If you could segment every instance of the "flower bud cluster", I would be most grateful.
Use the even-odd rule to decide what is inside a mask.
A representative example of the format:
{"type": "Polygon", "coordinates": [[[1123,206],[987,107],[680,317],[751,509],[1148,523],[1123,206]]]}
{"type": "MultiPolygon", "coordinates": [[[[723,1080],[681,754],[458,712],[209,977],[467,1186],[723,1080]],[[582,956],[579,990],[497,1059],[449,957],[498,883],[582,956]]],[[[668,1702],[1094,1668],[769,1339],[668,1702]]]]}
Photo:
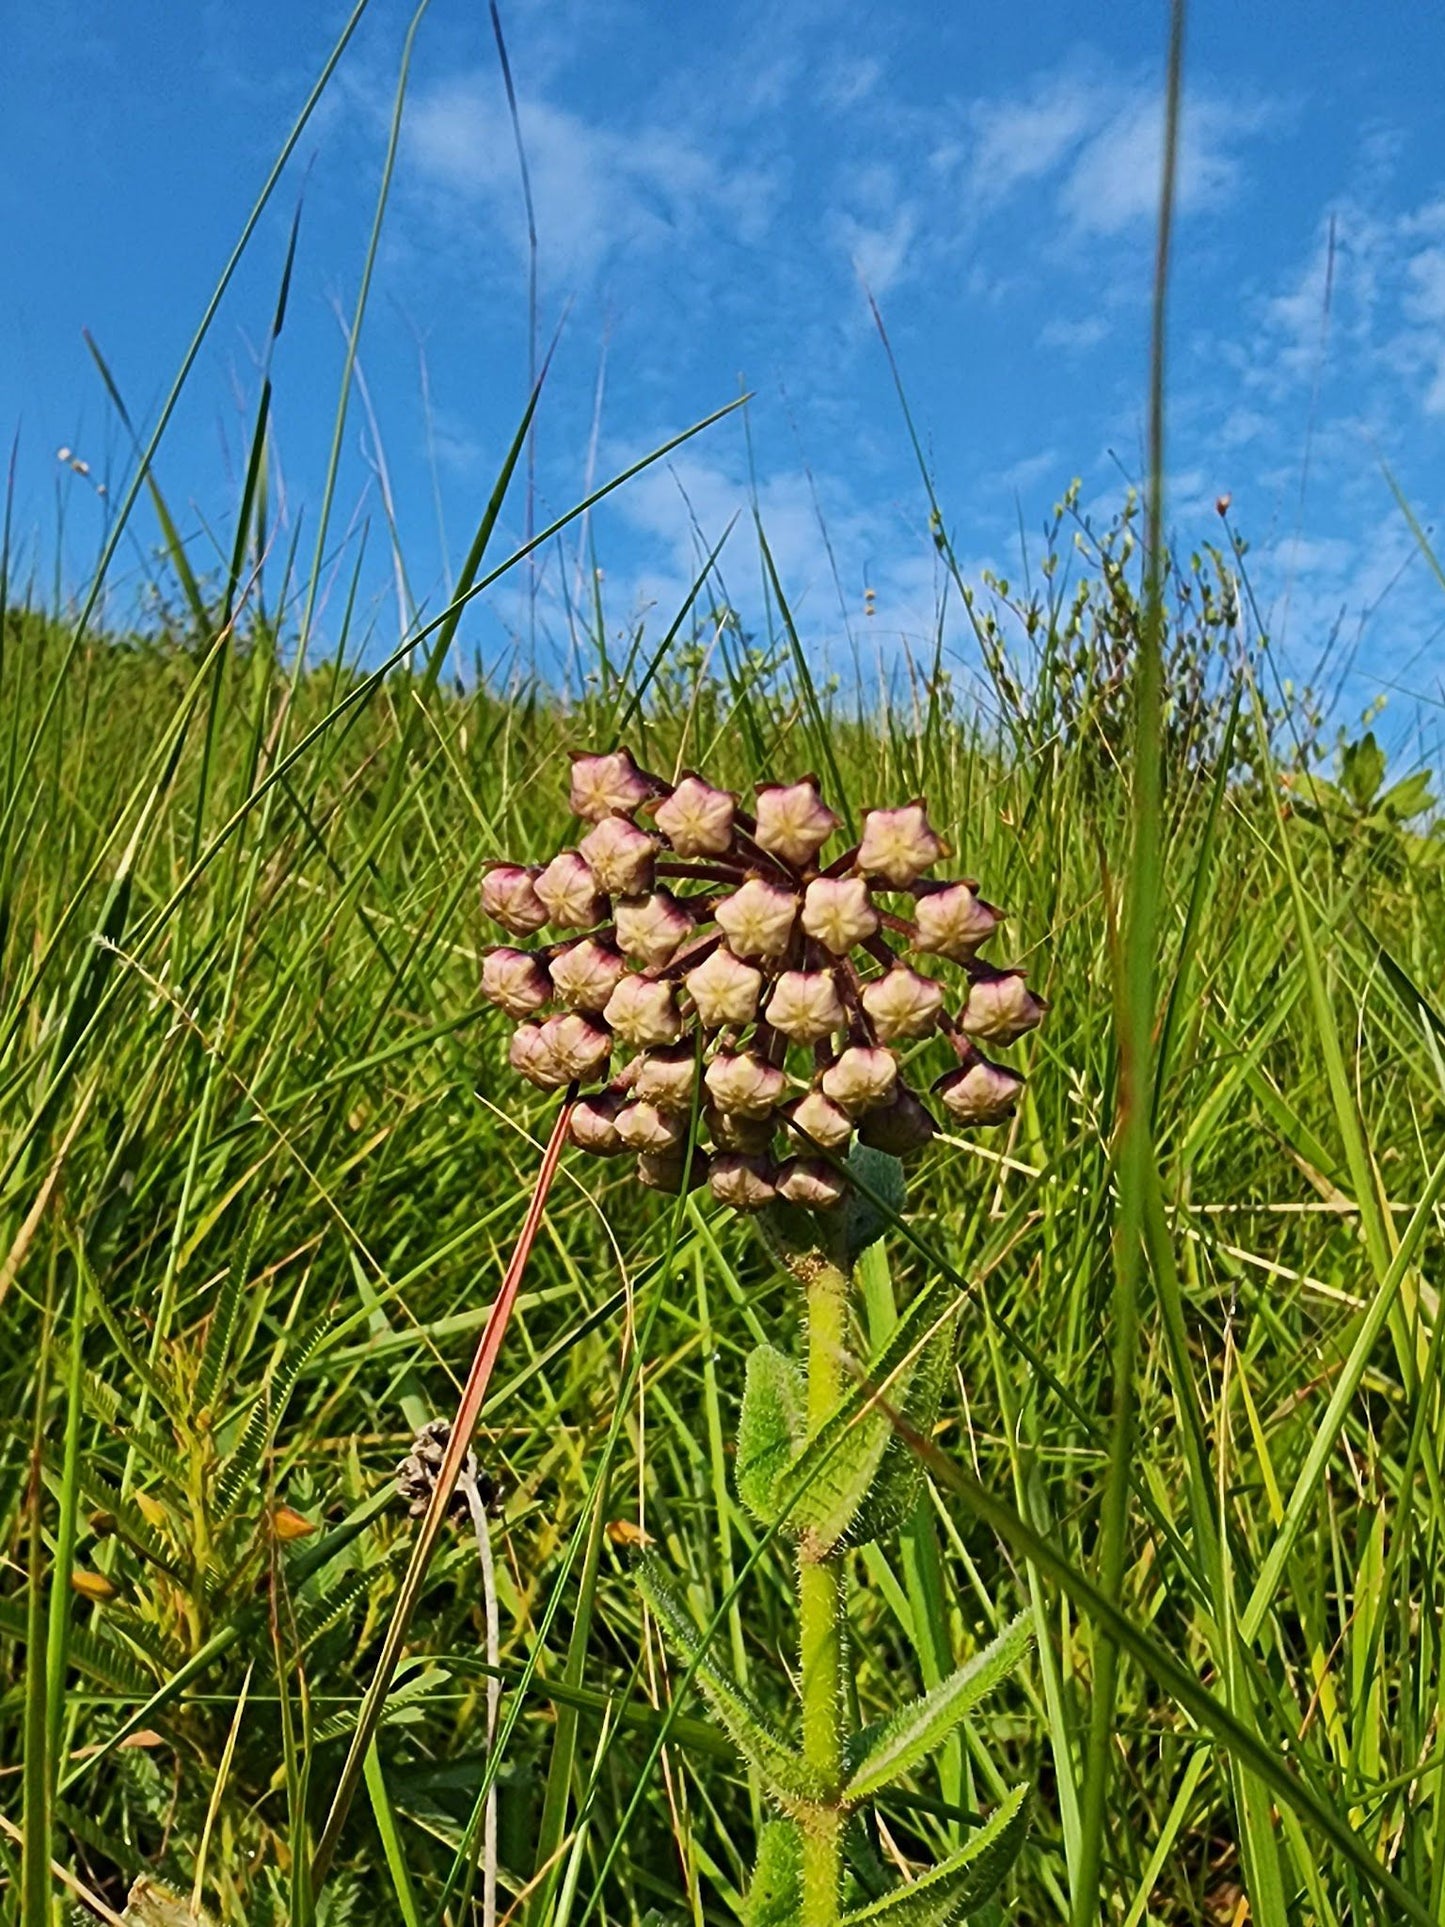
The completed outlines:
{"type": "Polygon", "coordinates": [[[838,1204],[848,1185],[838,1165],[854,1139],[903,1158],[921,1149],[938,1130],[933,1114],[903,1079],[897,1049],[940,1033],[957,1061],[931,1088],[948,1121],[969,1127],[1001,1123],[1013,1115],[1024,1079],[980,1048],[1008,1045],[1039,1024],[1047,1008],[1018,969],[992,967],[977,956],[1003,918],[971,882],[928,875],[947,853],[921,802],[867,811],[857,845],[827,858],[842,826],[812,777],[758,788],[750,815],[733,794],[689,773],[674,784],[647,773],[625,749],[573,757],[570,803],[586,832],[543,866],[495,863],[483,878],[482,909],[514,940],[558,933],[542,946],[498,945],[483,960],[483,994],[516,1022],[508,1053],[514,1070],[542,1088],[578,1088],[569,1131],[575,1146],[596,1156],[632,1156],[641,1183],[674,1192],[702,1183],[738,1210],[756,1210],[779,1198],[815,1210],[838,1204]],[[932,973],[938,963],[957,967],[963,984],[932,973]]]}

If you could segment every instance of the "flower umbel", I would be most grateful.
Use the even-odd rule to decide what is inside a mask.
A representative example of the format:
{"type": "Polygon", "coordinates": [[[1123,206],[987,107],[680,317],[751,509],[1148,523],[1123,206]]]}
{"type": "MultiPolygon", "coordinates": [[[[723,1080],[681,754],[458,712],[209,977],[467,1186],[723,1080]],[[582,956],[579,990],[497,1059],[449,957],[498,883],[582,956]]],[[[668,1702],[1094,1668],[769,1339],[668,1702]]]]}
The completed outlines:
{"type": "Polygon", "coordinates": [[[569,1132],[576,1148],[603,1157],[632,1153],[641,1183],[673,1192],[706,1180],[721,1202],[756,1211],[779,1197],[812,1210],[831,1209],[848,1191],[839,1163],[854,1138],[902,1158],[922,1149],[937,1131],[937,1120],[903,1077],[897,1047],[939,1036],[957,1064],[930,1085],[948,1123],[975,1127],[1007,1121],[1018,1103],[1023,1077],[981,1055],[976,1044],[1007,1045],[1040,1023],[1047,1007],[1018,972],[976,959],[1004,917],[970,882],[926,875],[948,854],[921,801],[866,812],[860,843],[830,860],[827,849],[842,826],[812,778],[759,786],[751,817],[734,794],[690,772],[673,785],[641,768],[627,749],[573,757],[570,802],[585,827],[578,843],[539,865],[495,863],[484,878],[483,910],[515,940],[549,928],[559,939],[530,950],[500,944],[484,958],[483,993],[518,1023],[509,1048],[513,1069],[542,1088],[594,1085],[574,1106],[569,1132]],[[899,897],[912,897],[911,918],[897,913],[899,897]],[[701,1142],[688,1154],[694,1112],[701,1142]],[[964,980],[951,986],[939,964],[964,980]]]}

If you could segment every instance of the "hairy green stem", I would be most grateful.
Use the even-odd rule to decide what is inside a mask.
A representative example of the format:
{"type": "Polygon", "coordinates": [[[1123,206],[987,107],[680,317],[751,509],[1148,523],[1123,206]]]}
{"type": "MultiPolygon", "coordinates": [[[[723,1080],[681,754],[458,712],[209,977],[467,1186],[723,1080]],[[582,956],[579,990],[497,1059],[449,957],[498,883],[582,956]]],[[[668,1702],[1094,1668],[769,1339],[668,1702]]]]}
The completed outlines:
{"type": "MultiPolygon", "coordinates": [[[[823,1552],[804,1540],[800,1548],[799,1599],[803,1754],[822,1782],[824,1796],[803,1818],[803,1892],[801,1927],[834,1927],[840,1917],[842,1896],[842,1811],[838,1801],[843,1779],[845,1602],[841,1561],[837,1551],[823,1552]]],[[[809,1434],[816,1434],[838,1408],[844,1395],[843,1354],[848,1308],[848,1280],[839,1266],[819,1260],[807,1269],[807,1415],[809,1434]]]]}

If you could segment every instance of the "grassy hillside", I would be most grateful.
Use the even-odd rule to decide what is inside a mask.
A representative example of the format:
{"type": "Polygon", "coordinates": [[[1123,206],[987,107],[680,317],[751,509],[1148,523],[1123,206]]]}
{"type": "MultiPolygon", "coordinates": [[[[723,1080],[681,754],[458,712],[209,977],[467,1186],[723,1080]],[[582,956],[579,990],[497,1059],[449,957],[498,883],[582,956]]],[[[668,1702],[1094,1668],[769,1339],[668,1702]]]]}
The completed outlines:
{"type": "MultiPolygon", "coordinates": [[[[1033,1829],[998,1919],[1069,1919],[1099,1631],[1077,1579],[1096,1579],[1110,1440],[1119,921],[1130,860],[1127,666],[1138,634],[1138,560],[1121,533],[1085,541],[1020,610],[980,588],[973,610],[993,676],[977,689],[929,664],[876,695],[816,693],[785,634],[746,640],[701,597],[648,681],[655,636],[579,703],[424,671],[296,665],[246,603],[232,627],[199,587],[198,619],[163,637],[122,642],[12,608],[0,664],[0,1307],[3,1359],[0,1868],[43,1914],[47,1874],[35,1844],[114,1910],[141,1873],[231,1919],[308,1918],[296,1867],[319,1828],[395,1594],[412,1525],[390,1482],[415,1427],[449,1411],[528,1202],[555,1105],[506,1068],[506,1021],[479,998],[481,872],[492,857],[543,858],[567,839],[566,749],[625,741],[654,769],[694,765],[735,789],[813,769],[851,809],[922,795],[965,873],[1010,913],[1004,946],[1053,1004],[1048,1023],[1013,1054],[1030,1081],[1014,1124],[970,1138],[946,1134],[911,1172],[905,1223],[870,1259],[874,1295],[944,1277],[962,1296],[956,1353],[933,1442],[1014,1519],[991,1513],[939,1467],[903,1535],[851,1557],[852,1677],[864,1721],[975,1651],[1020,1608],[1035,1614],[1038,1653],[882,1814],[878,1847],[902,1866],[935,1857],[1021,1777],[1037,1786],[1033,1829]]],[[[1366,741],[1326,785],[1306,773],[1305,721],[1250,685],[1234,640],[1250,626],[1241,556],[1228,547],[1171,585],[1154,1115],[1163,1193],[1142,1293],[1105,1880],[1111,1922],[1240,1921],[1241,1851],[1278,1858],[1254,1883],[1252,1917],[1348,1923],[1402,1916],[1363,1867],[1371,1855],[1442,1919],[1442,1526],[1437,1197],[1442,1184],[1441,855],[1421,784],[1393,794],[1366,741]],[[1186,1701],[1136,1641],[1155,1641],[1210,1699],[1186,1701]]],[[[689,1688],[661,1752],[659,1717],[682,1673],[642,1611],[629,1568],[644,1540],[672,1567],[739,1673],[782,1717],[791,1656],[791,1558],[738,1505],[730,1463],[746,1351],[797,1325],[796,1295],[745,1222],[696,1193],[676,1213],[618,1166],[566,1159],[478,1436],[495,1499],[504,1742],[498,1851],[503,1905],[551,1921],[731,1918],[763,1813],[759,1794],[689,1688]]],[[[485,1728],[485,1639],[476,1546],[465,1523],[447,1538],[414,1620],[408,1659],[317,1917],[457,1920],[471,1888],[485,1728]]]]}

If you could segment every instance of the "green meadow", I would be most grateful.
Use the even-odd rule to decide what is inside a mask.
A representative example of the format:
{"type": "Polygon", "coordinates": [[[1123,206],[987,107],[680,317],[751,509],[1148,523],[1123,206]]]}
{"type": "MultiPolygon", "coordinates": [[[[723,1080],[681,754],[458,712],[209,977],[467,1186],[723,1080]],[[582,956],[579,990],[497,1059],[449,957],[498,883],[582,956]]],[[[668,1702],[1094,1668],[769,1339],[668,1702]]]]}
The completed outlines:
{"type": "MultiPolygon", "coordinates": [[[[578,838],[567,800],[569,751],[622,747],[667,778],[691,768],[740,795],[811,772],[844,817],[921,797],[960,874],[1008,913],[989,955],[1022,966],[1050,1011],[1006,1056],[1028,1081],[1013,1118],[980,1131],[943,1123],[898,1188],[873,1177],[836,1399],[910,1474],[906,1506],[875,1536],[842,1532],[833,1569],[845,1626],[832,1722],[855,1736],[946,1684],[1011,1627],[1015,1664],[905,1745],[847,1842],[840,1905],[861,1921],[1155,1924],[1445,1922],[1445,1422],[1437,1271],[1445,1174],[1445,857],[1427,772],[1396,768],[1279,678],[1244,537],[1222,513],[1214,547],[1170,555],[1160,493],[1096,527],[1069,490],[1028,579],[969,581],[921,466],[917,526],[944,583],[938,642],[882,674],[800,636],[761,521],[700,556],[691,597],[632,631],[580,614],[566,685],[474,659],[464,616],[518,583],[526,418],[449,601],[383,662],[327,562],[276,538],[268,393],[261,392],[245,485],[204,560],[175,533],[163,443],[144,452],[93,585],[45,599],[4,549],[0,605],[0,1869],[9,1918],[191,1922],[616,1924],[837,1919],[752,1873],[782,1783],[746,1735],[798,1732],[798,1548],[739,1494],[737,1437],[749,1354],[804,1343],[803,1293],[765,1236],[703,1187],[675,1197],[639,1187],[630,1161],[562,1156],[474,1437],[489,1506],[444,1522],[344,1812],[334,1804],[419,1531],[394,1475],[424,1423],[450,1419],[531,1203],[559,1103],[509,1068],[510,1022],[481,996],[486,866],[540,862],[578,838]],[[926,1290],[948,1342],[925,1426],[869,1392],[869,1361],[926,1290]],[[991,1890],[938,1897],[924,1871],[965,1855],[1021,1787],[1029,1792],[991,1890]],[[121,621],[103,583],[127,527],[157,546],[155,616],[121,621]],[[768,582],[766,621],[746,629],[722,583],[745,568],[768,582]]],[[[924,1091],[950,1062],[936,1036],[905,1047],[910,1081],[924,1091]]],[[[536,547],[577,538],[579,503],[536,547]]]]}

